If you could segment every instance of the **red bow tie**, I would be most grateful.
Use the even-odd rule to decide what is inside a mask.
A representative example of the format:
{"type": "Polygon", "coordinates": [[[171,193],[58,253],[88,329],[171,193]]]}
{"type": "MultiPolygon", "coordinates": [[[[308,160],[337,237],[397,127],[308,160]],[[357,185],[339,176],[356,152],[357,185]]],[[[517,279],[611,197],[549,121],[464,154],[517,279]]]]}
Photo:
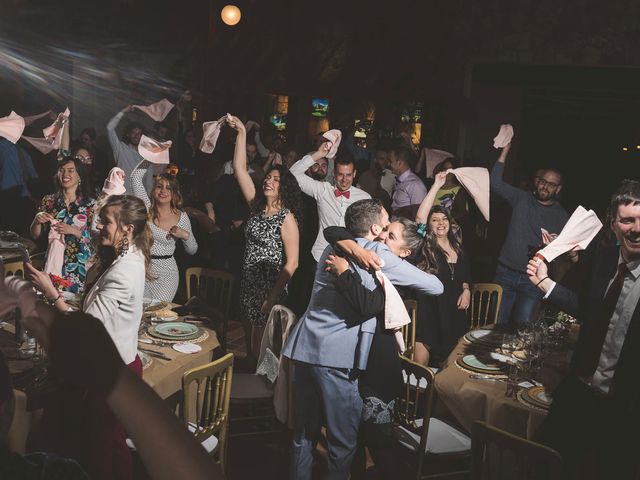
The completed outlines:
{"type": "Polygon", "coordinates": [[[340,190],[336,188],[334,192],[335,196],[338,197],[343,196],[347,199],[351,198],[350,197],[350,192],[349,190],[345,191],[340,191],[340,190]]]}

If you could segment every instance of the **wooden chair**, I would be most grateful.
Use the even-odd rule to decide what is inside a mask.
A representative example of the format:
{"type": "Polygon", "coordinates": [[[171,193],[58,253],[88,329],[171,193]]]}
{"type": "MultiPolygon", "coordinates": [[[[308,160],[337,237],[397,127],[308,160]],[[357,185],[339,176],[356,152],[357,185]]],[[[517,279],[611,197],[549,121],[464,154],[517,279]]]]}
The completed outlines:
{"type": "Polygon", "coordinates": [[[234,283],[234,278],[232,274],[226,271],[209,269],[200,267],[191,267],[186,270],[186,289],[188,298],[195,296],[206,302],[207,304],[216,308],[222,313],[223,317],[222,334],[219,340],[223,351],[226,352],[226,345],[228,328],[234,283]]]}
{"type": "Polygon", "coordinates": [[[275,305],[271,311],[263,335],[258,362],[259,369],[267,353],[267,347],[278,360],[276,379],[272,384],[264,375],[256,373],[237,373],[234,378],[234,382],[231,393],[231,401],[234,406],[234,414],[232,420],[232,437],[273,433],[282,431],[276,417],[275,404],[279,405],[283,417],[289,417],[285,420],[290,423],[292,416],[292,406],[291,369],[286,368],[288,359],[282,358],[281,351],[285,342],[297,319],[295,314],[289,309],[281,305],[275,305]],[[285,403],[284,410],[289,410],[284,413],[281,401],[285,403]],[[247,425],[252,428],[240,428],[247,425]]]}
{"type": "Polygon", "coordinates": [[[401,395],[396,400],[394,426],[394,435],[409,461],[415,466],[415,479],[463,475],[468,474],[468,470],[453,471],[449,468],[444,472],[423,475],[423,469],[426,461],[431,461],[435,464],[447,464],[451,461],[467,462],[470,455],[471,440],[468,436],[441,420],[431,416],[433,404],[434,388],[434,374],[432,370],[405,357],[401,356],[402,373],[404,378],[401,395]]]}
{"type": "Polygon", "coordinates": [[[5,276],[16,275],[24,278],[24,261],[14,261],[12,262],[4,264],[5,276]]]}
{"type": "Polygon", "coordinates": [[[563,462],[559,453],[550,448],[514,435],[490,425],[482,421],[475,421],[472,427],[472,467],[471,476],[472,480],[495,479],[535,479],[558,480],[562,478],[563,462]]]}
{"type": "Polygon", "coordinates": [[[417,307],[417,300],[408,299],[404,300],[404,304],[411,319],[411,323],[402,327],[402,333],[404,340],[406,349],[404,356],[414,361],[416,337],[417,307]]]}
{"type": "Polygon", "coordinates": [[[230,396],[233,372],[233,354],[229,353],[221,358],[212,362],[187,371],[182,376],[182,397],[180,407],[180,415],[185,425],[209,454],[216,455],[224,473],[225,470],[228,432],[229,426],[229,414],[230,396]]]}
{"type": "Polygon", "coordinates": [[[470,329],[482,327],[488,324],[496,324],[502,297],[502,286],[491,283],[476,283],[472,285],[471,294],[471,302],[469,310],[470,320],[470,329]]]}

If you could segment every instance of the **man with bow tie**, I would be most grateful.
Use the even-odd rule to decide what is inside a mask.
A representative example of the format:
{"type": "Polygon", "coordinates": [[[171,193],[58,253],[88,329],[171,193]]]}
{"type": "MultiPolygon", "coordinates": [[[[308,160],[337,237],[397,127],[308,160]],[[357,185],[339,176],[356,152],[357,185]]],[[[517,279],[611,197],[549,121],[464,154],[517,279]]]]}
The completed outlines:
{"type": "Polygon", "coordinates": [[[356,174],[355,166],[353,158],[347,155],[343,150],[339,150],[334,163],[334,169],[335,187],[327,181],[315,180],[304,173],[317,162],[327,157],[331,146],[329,142],[321,144],[317,151],[307,155],[290,167],[290,171],[296,178],[302,191],[315,199],[317,203],[319,222],[319,231],[311,251],[313,258],[317,262],[328,244],[322,232],[327,226],[344,226],[344,217],[347,208],[356,201],[371,198],[369,194],[352,185],[356,174]]]}

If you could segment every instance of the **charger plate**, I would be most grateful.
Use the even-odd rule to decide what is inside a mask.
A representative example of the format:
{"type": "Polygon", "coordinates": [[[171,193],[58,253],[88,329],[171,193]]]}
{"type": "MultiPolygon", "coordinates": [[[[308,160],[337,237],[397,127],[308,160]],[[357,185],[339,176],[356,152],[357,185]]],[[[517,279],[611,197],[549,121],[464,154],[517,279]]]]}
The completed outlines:
{"type": "Polygon", "coordinates": [[[504,369],[506,366],[498,360],[493,359],[489,361],[483,361],[477,358],[476,355],[470,354],[458,358],[456,362],[463,368],[474,372],[492,375],[504,375],[505,373],[504,369]]]}
{"type": "Polygon", "coordinates": [[[168,322],[159,324],[152,325],[148,328],[147,333],[152,336],[158,338],[172,340],[192,340],[197,338],[202,335],[202,330],[195,325],[189,323],[179,322],[168,322]]]}
{"type": "Polygon", "coordinates": [[[542,408],[548,409],[552,402],[551,396],[546,393],[544,386],[535,386],[527,389],[522,392],[522,397],[523,401],[530,403],[537,407],[542,408]]]}
{"type": "Polygon", "coordinates": [[[503,335],[498,332],[494,330],[488,329],[474,329],[476,330],[471,330],[464,335],[464,339],[472,343],[477,343],[494,346],[498,346],[502,345],[503,335]]]}

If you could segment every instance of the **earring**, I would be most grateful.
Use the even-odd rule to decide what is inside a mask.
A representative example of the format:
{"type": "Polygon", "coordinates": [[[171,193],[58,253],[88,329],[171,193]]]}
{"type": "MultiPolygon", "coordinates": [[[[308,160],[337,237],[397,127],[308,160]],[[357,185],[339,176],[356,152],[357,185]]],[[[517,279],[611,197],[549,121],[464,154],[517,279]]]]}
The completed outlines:
{"type": "Polygon", "coordinates": [[[129,246],[129,242],[127,237],[125,235],[121,240],[118,245],[117,252],[120,257],[122,257],[127,254],[129,246]]]}

